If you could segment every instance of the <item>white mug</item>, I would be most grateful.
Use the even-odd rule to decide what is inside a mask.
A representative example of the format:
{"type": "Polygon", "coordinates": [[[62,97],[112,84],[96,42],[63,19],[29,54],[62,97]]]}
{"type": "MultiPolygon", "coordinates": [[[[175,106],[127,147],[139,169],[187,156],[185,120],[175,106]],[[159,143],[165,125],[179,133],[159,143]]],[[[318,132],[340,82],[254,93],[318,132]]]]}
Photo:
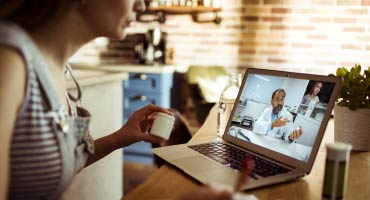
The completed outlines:
{"type": "Polygon", "coordinates": [[[170,115],[163,113],[157,112],[153,124],[150,131],[150,134],[164,139],[167,140],[168,140],[172,131],[174,125],[175,119],[176,118],[171,115],[170,115]]]}

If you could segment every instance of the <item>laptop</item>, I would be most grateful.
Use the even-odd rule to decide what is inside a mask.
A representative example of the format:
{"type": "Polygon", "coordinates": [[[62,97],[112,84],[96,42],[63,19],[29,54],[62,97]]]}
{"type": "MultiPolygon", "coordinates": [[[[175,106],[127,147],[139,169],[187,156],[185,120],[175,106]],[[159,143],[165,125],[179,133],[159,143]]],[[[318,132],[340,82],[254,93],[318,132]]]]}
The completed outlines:
{"type": "Polygon", "coordinates": [[[341,87],[341,79],[337,77],[260,69],[250,69],[246,70],[238,95],[232,110],[222,137],[211,141],[197,143],[176,145],[151,149],[152,152],[200,182],[205,184],[218,183],[233,187],[242,168],[242,163],[247,156],[254,160],[255,166],[249,182],[241,188],[245,190],[295,180],[310,173],[326,128],[336,98],[341,87]],[[289,121],[278,126],[271,124],[278,118],[289,121]],[[298,137],[290,134],[300,128],[302,134],[298,137]]]}

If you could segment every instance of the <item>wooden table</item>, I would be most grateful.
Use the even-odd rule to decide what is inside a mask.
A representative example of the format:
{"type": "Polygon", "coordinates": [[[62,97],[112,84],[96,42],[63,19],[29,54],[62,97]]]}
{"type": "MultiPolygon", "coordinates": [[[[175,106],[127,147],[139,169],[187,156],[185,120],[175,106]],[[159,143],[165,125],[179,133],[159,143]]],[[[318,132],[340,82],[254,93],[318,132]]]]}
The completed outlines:
{"type": "MultiPolygon", "coordinates": [[[[298,199],[302,200],[321,199],[326,153],[324,144],[334,141],[334,129],[333,120],[330,120],[321,146],[311,172],[309,175],[296,181],[258,189],[247,191],[247,193],[256,195],[260,199],[298,199]]],[[[201,184],[174,167],[167,164],[159,169],[142,184],[129,193],[124,199],[160,199],[173,198],[201,187],[201,184]]],[[[346,198],[358,200],[363,199],[370,199],[370,152],[351,152],[346,198]]],[[[190,142],[197,142],[212,139],[216,137],[216,108],[214,107],[211,111],[204,124],[194,136],[190,142]]]]}

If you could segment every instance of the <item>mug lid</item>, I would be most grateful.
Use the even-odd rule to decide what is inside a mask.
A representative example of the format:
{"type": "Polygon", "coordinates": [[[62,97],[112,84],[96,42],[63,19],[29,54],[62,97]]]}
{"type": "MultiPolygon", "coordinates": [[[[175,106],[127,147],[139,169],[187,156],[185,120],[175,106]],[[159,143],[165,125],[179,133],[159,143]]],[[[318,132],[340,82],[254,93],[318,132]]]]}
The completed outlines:
{"type": "Polygon", "coordinates": [[[172,121],[175,121],[175,117],[171,115],[160,112],[157,112],[156,114],[167,118],[172,121]]]}

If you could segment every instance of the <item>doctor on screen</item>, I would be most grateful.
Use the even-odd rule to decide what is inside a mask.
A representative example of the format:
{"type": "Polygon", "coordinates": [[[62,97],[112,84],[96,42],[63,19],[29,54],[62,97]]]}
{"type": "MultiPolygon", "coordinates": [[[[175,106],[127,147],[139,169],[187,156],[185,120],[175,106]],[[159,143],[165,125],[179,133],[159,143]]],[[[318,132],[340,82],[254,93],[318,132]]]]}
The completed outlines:
{"type": "Polygon", "coordinates": [[[272,106],[267,107],[263,112],[255,123],[254,122],[253,131],[254,133],[263,134],[283,140],[289,143],[291,143],[295,140],[299,138],[303,133],[301,126],[296,129],[293,128],[293,117],[291,113],[284,108],[284,102],[286,94],[283,89],[276,89],[272,94],[271,102],[272,106]]]}

